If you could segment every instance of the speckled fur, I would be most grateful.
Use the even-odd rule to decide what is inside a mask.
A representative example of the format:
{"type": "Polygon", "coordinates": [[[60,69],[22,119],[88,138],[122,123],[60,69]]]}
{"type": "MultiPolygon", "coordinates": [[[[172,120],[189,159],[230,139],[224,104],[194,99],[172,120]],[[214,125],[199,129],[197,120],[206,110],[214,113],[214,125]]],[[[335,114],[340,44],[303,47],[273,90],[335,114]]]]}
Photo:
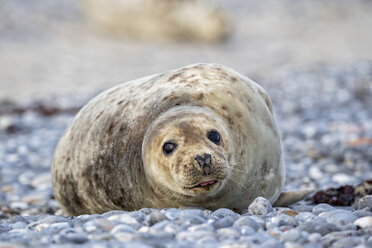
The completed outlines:
{"type": "Polygon", "coordinates": [[[244,76],[229,68],[215,64],[196,64],[167,72],[128,82],[103,92],[88,103],[77,115],[61,139],[56,149],[52,169],[53,188],[57,201],[68,214],[99,213],[115,209],[134,210],[146,207],[161,207],[198,206],[214,209],[225,207],[239,211],[245,208],[258,196],[267,197],[273,204],[282,190],[285,178],[285,169],[283,161],[280,137],[273,117],[270,99],[261,87],[244,76]],[[226,177],[214,192],[202,194],[187,193],[182,186],[193,183],[193,177],[199,173],[192,158],[198,152],[202,153],[206,151],[212,154],[212,171],[221,177],[226,177]],[[177,138],[182,137],[181,147],[174,156],[164,157],[161,151],[163,137],[171,134],[177,138]],[[208,141],[205,136],[206,129],[216,126],[221,130],[222,144],[218,146],[208,141]]]}

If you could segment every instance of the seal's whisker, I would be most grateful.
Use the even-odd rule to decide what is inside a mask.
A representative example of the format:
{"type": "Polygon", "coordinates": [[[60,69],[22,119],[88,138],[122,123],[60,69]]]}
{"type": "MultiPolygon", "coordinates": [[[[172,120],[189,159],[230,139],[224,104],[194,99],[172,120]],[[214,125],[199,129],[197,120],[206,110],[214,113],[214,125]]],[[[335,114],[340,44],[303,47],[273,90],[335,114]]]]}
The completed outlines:
{"type": "Polygon", "coordinates": [[[247,190],[249,189],[242,183],[238,181],[240,180],[236,180],[234,179],[239,179],[235,176],[237,175],[231,174],[228,176],[228,179],[237,184],[238,184],[247,190]]]}
{"type": "Polygon", "coordinates": [[[248,172],[238,169],[239,168],[234,167],[232,168],[228,167],[226,168],[230,171],[233,171],[238,172],[244,174],[248,174],[248,172]]]}

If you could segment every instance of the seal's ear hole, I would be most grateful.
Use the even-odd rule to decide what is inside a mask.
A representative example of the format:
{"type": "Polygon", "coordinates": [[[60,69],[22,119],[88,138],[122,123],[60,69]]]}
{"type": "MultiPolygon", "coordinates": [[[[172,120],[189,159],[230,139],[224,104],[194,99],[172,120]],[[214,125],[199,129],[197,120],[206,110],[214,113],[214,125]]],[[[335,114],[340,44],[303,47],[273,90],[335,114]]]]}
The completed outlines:
{"type": "Polygon", "coordinates": [[[165,142],[163,145],[163,151],[164,155],[168,156],[169,155],[176,149],[177,145],[175,142],[168,141],[170,142],[165,142]]]}
{"type": "Polygon", "coordinates": [[[214,143],[218,145],[219,145],[221,140],[221,136],[219,132],[218,131],[213,129],[214,130],[209,131],[207,134],[207,138],[214,143]]]}

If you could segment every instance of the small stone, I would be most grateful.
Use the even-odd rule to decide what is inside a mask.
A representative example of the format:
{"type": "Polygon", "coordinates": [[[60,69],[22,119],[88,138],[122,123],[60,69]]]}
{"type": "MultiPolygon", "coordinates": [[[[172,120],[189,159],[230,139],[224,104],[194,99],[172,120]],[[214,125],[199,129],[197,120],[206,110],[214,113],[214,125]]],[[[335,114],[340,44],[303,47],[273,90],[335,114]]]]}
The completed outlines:
{"type": "Polygon", "coordinates": [[[176,235],[176,239],[179,240],[185,240],[193,242],[195,242],[195,241],[205,237],[215,237],[216,235],[214,232],[208,231],[193,232],[187,231],[182,231],[177,234],[176,235]]]}
{"type": "Polygon", "coordinates": [[[322,238],[321,234],[317,233],[311,233],[308,237],[308,241],[312,243],[316,243],[320,242],[322,238]]]}
{"type": "Polygon", "coordinates": [[[252,227],[248,226],[241,226],[239,229],[241,234],[244,235],[254,235],[252,234],[256,233],[256,229],[255,231],[252,227]]]}
{"type": "Polygon", "coordinates": [[[320,220],[324,222],[327,221],[323,218],[319,217],[318,216],[313,214],[309,212],[302,212],[295,216],[296,219],[302,222],[311,221],[318,221],[320,220]]]}
{"type": "Polygon", "coordinates": [[[182,209],[184,210],[180,210],[179,217],[180,218],[185,218],[185,217],[187,218],[191,216],[197,216],[204,217],[204,214],[203,210],[197,209],[182,209]]]}
{"type": "Polygon", "coordinates": [[[372,236],[370,236],[367,241],[366,244],[367,247],[372,247],[372,236]]]}
{"type": "Polygon", "coordinates": [[[266,218],[262,217],[264,216],[258,215],[254,215],[252,216],[248,216],[256,222],[263,228],[265,228],[266,224],[266,218]]]}
{"type": "Polygon", "coordinates": [[[64,243],[68,242],[69,243],[82,244],[90,240],[88,238],[86,235],[87,234],[73,233],[68,233],[68,234],[60,236],[60,243],[64,243]]]}
{"type": "Polygon", "coordinates": [[[19,201],[20,202],[13,202],[10,204],[10,208],[12,209],[19,210],[24,210],[28,208],[29,207],[28,203],[19,201]]]}
{"type": "Polygon", "coordinates": [[[368,195],[360,199],[355,203],[354,207],[359,210],[361,210],[368,207],[368,208],[372,209],[372,195],[368,195]]]}
{"type": "Polygon", "coordinates": [[[272,229],[273,227],[288,226],[296,227],[299,224],[295,217],[294,217],[287,215],[279,215],[272,217],[270,221],[266,224],[267,228],[268,229],[272,229]]]}
{"type": "Polygon", "coordinates": [[[124,232],[131,233],[135,233],[136,230],[132,227],[130,225],[120,224],[116,226],[109,232],[113,235],[115,235],[115,234],[120,232],[120,233],[124,232]]]}
{"type": "Polygon", "coordinates": [[[146,220],[149,225],[153,225],[164,220],[165,218],[166,220],[166,216],[162,213],[159,211],[158,210],[151,212],[146,218],[146,220]]]}
{"type": "Polygon", "coordinates": [[[304,205],[300,204],[302,205],[295,205],[291,208],[295,211],[298,212],[312,212],[313,208],[313,206],[309,205],[304,205]]]}
{"type": "Polygon", "coordinates": [[[269,201],[266,199],[262,197],[257,197],[250,205],[248,208],[248,214],[251,215],[266,215],[271,212],[273,212],[273,209],[269,201]]]}
{"type": "Polygon", "coordinates": [[[175,234],[175,233],[179,232],[180,228],[180,227],[172,223],[169,223],[168,225],[164,227],[164,231],[171,234],[175,234]]]}
{"type": "Polygon", "coordinates": [[[100,228],[105,231],[109,232],[115,227],[115,223],[106,219],[99,219],[95,220],[95,221],[100,228]]]}
{"type": "Polygon", "coordinates": [[[59,223],[54,223],[50,225],[50,227],[58,229],[63,229],[71,227],[71,224],[67,222],[57,222],[59,223]]]}
{"type": "Polygon", "coordinates": [[[357,182],[356,181],[355,178],[346,174],[342,173],[337,173],[332,176],[332,181],[333,181],[341,185],[349,184],[353,184],[357,182]]]}
{"type": "Polygon", "coordinates": [[[26,223],[22,222],[17,222],[13,224],[12,228],[15,229],[23,229],[28,225],[26,223]]]}
{"type": "Polygon", "coordinates": [[[179,220],[181,224],[185,226],[192,225],[201,224],[206,222],[206,220],[202,217],[201,216],[183,215],[182,217],[181,215],[179,220]]]}
{"type": "Polygon", "coordinates": [[[313,166],[309,168],[309,176],[314,179],[318,179],[318,180],[324,177],[324,173],[318,168],[320,167],[313,166]]]}
{"type": "Polygon", "coordinates": [[[7,225],[1,224],[0,225],[0,234],[5,232],[9,232],[7,231],[11,230],[11,227],[7,225]]]}
{"type": "Polygon", "coordinates": [[[10,208],[7,206],[2,206],[1,208],[1,212],[6,214],[15,215],[19,215],[20,213],[20,211],[15,209],[10,208]]]}
{"type": "Polygon", "coordinates": [[[172,208],[171,209],[167,209],[167,211],[165,213],[165,217],[170,220],[174,220],[178,218],[179,218],[180,211],[178,209],[172,208]]]}
{"type": "Polygon", "coordinates": [[[325,223],[320,223],[316,221],[308,221],[303,223],[297,227],[298,230],[305,231],[311,233],[319,233],[322,235],[339,230],[336,225],[330,223],[324,222],[325,223]]]}
{"type": "Polygon", "coordinates": [[[147,215],[151,213],[153,210],[154,209],[148,208],[143,208],[139,210],[138,211],[143,213],[147,215]]]}
{"type": "Polygon", "coordinates": [[[279,243],[279,241],[275,239],[270,239],[265,241],[259,246],[267,248],[281,248],[283,247],[281,243],[279,243]]]}
{"type": "Polygon", "coordinates": [[[355,220],[354,224],[361,228],[372,228],[372,218],[371,216],[367,216],[365,217],[360,218],[356,220],[355,220]]]}
{"type": "Polygon", "coordinates": [[[232,239],[239,238],[240,234],[239,233],[236,229],[232,228],[220,228],[222,229],[218,229],[217,232],[217,233],[220,238],[220,235],[225,236],[227,236],[223,238],[225,239],[228,238],[234,238],[232,239]]]}
{"type": "Polygon", "coordinates": [[[37,189],[43,189],[48,187],[51,182],[51,174],[50,172],[47,172],[39,174],[37,176],[33,178],[33,180],[31,182],[31,186],[32,186],[37,189]]]}
{"type": "MultiPolygon", "coordinates": [[[[340,240],[344,238],[348,238],[359,237],[363,234],[359,231],[353,230],[350,230],[346,231],[332,232],[322,237],[322,242],[326,247],[330,247],[334,242],[340,240]]],[[[340,243],[337,245],[341,245],[341,247],[343,247],[342,245],[344,244],[340,243]]],[[[345,240],[346,242],[344,243],[349,243],[345,240]]]]}
{"type": "Polygon", "coordinates": [[[118,210],[114,210],[107,212],[103,214],[102,213],[102,217],[107,218],[114,215],[118,215],[122,214],[127,213],[126,211],[118,210]]]}
{"type": "Polygon", "coordinates": [[[299,214],[299,213],[293,210],[285,210],[281,211],[278,211],[277,213],[278,215],[283,214],[288,215],[293,217],[299,214]]]}
{"type": "Polygon", "coordinates": [[[144,222],[147,216],[144,212],[140,211],[132,211],[134,212],[129,212],[130,216],[133,216],[131,217],[135,218],[140,224],[143,220],[144,222]]]}
{"type": "Polygon", "coordinates": [[[292,229],[285,232],[281,235],[280,240],[284,241],[285,242],[297,242],[301,237],[301,231],[300,231],[296,229],[292,229]]]}
{"type": "Polygon", "coordinates": [[[210,224],[205,223],[203,224],[202,224],[191,226],[187,229],[192,232],[207,231],[213,231],[215,230],[213,226],[210,224]]]}
{"type": "Polygon", "coordinates": [[[350,223],[353,223],[357,218],[357,216],[352,212],[345,210],[340,209],[338,210],[334,210],[326,212],[320,213],[319,216],[327,219],[327,222],[340,226],[346,225],[350,223]]]}
{"type": "Polygon", "coordinates": [[[206,245],[210,246],[214,244],[217,244],[218,242],[218,241],[215,237],[209,236],[202,238],[196,241],[198,242],[195,242],[199,245],[206,245]]]}
{"type": "Polygon", "coordinates": [[[35,232],[39,232],[44,229],[47,228],[51,227],[50,226],[50,224],[46,223],[40,223],[42,224],[37,224],[39,225],[35,226],[34,230],[35,232]]]}
{"type": "MultiPolygon", "coordinates": [[[[88,237],[90,240],[99,241],[107,241],[111,239],[112,239],[112,235],[109,233],[94,233],[96,234],[92,234],[88,235],[88,237]]],[[[96,247],[99,248],[99,246],[96,247]]],[[[93,246],[94,248],[94,245],[93,246]]]]}
{"type": "Polygon", "coordinates": [[[151,227],[152,228],[156,230],[162,230],[171,222],[168,220],[165,220],[158,222],[151,227]]]}
{"type": "Polygon", "coordinates": [[[257,231],[263,227],[254,220],[254,219],[249,216],[242,216],[242,217],[235,221],[235,224],[234,222],[233,227],[237,227],[248,226],[257,231]]]}
{"type": "Polygon", "coordinates": [[[213,222],[213,225],[216,229],[228,227],[232,226],[234,223],[238,218],[237,216],[227,216],[227,217],[220,219],[217,220],[213,222]]]}
{"type": "Polygon", "coordinates": [[[239,216],[238,214],[231,210],[226,208],[222,208],[218,209],[211,214],[212,217],[216,217],[216,218],[220,219],[230,216],[239,216]]]}
{"type": "Polygon", "coordinates": [[[43,223],[50,224],[61,222],[65,222],[69,221],[65,218],[57,216],[49,215],[44,217],[43,217],[38,220],[39,223],[43,223]]]}
{"type": "Polygon", "coordinates": [[[6,220],[6,223],[13,224],[20,221],[21,222],[27,223],[27,224],[31,221],[33,220],[29,220],[28,216],[27,218],[23,216],[15,216],[13,217],[9,218],[11,219],[6,220]]]}
{"type": "Polygon", "coordinates": [[[357,237],[344,237],[336,240],[332,244],[332,248],[346,248],[355,247],[361,244],[362,242],[361,238],[357,237]]]}
{"type": "Polygon", "coordinates": [[[322,203],[317,205],[313,208],[312,212],[316,215],[319,215],[321,213],[331,211],[336,209],[330,205],[325,203],[322,203]]]}
{"type": "Polygon", "coordinates": [[[116,220],[128,225],[136,229],[139,229],[141,227],[140,223],[133,217],[129,215],[131,214],[125,213],[117,215],[113,215],[107,218],[109,219],[107,220],[114,221],[116,220]]]}
{"type": "Polygon", "coordinates": [[[46,202],[49,198],[49,194],[46,192],[34,192],[33,190],[33,192],[29,194],[22,197],[22,201],[23,201],[29,204],[38,204],[40,205],[46,202]]]}
{"type": "Polygon", "coordinates": [[[137,230],[139,231],[137,232],[141,233],[156,234],[157,232],[154,228],[147,226],[143,226],[137,230]]]}
{"type": "Polygon", "coordinates": [[[119,232],[112,235],[119,241],[124,242],[128,242],[134,240],[136,236],[134,235],[136,234],[125,232],[119,232]]]}

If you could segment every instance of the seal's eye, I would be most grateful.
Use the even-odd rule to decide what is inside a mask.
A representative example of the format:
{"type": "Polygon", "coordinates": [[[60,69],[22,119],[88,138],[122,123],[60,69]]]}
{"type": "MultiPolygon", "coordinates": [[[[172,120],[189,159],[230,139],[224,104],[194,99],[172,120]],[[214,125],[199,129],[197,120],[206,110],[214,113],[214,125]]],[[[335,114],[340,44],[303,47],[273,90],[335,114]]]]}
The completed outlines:
{"type": "Polygon", "coordinates": [[[177,145],[175,143],[169,142],[165,142],[167,143],[164,143],[163,147],[163,151],[164,155],[169,155],[176,149],[177,145]]]}
{"type": "Polygon", "coordinates": [[[220,143],[221,137],[218,131],[216,130],[212,130],[207,133],[207,138],[214,143],[218,145],[220,143]]]}

